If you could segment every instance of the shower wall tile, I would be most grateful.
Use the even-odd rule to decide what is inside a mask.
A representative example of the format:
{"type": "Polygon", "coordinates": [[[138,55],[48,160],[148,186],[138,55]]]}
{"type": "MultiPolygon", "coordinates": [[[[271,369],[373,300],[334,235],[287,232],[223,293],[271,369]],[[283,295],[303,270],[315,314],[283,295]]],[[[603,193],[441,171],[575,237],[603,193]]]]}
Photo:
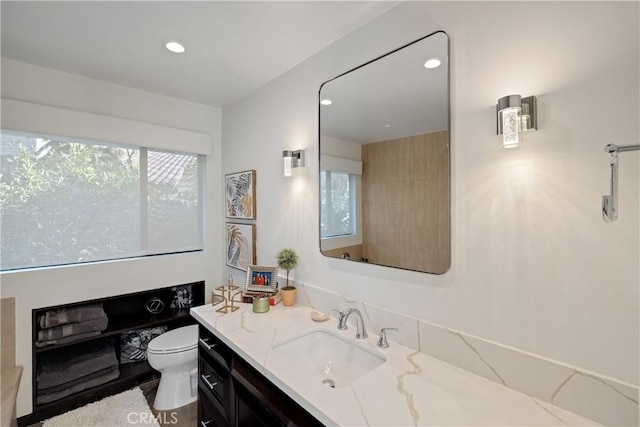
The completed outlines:
{"type": "MultiPolygon", "coordinates": [[[[368,333],[377,336],[381,327],[397,327],[398,331],[388,331],[390,345],[401,344],[526,394],[543,402],[552,404],[605,425],[616,426],[637,426],[639,421],[638,412],[638,386],[626,383],[537,355],[428,322],[423,321],[345,296],[323,290],[312,285],[296,283],[299,289],[297,302],[311,307],[319,311],[331,313],[333,309],[357,308],[363,313],[368,333]]],[[[334,312],[329,322],[337,322],[334,312]]]]}

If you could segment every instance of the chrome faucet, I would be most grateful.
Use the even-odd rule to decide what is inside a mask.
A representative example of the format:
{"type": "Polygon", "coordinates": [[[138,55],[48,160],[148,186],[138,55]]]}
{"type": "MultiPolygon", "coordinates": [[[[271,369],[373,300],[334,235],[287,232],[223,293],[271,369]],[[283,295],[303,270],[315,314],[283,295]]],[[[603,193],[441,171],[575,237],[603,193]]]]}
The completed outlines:
{"type": "Polygon", "coordinates": [[[361,313],[358,309],[352,308],[348,308],[344,311],[334,310],[339,313],[338,324],[337,328],[343,330],[347,329],[347,321],[350,315],[354,313],[357,315],[356,325],[357,329],[356,335],[356,339],[363,339],[368,337],[365,327],[363,317],[361,313]]]}
{"type": "Polygon", "coordinates": [[[398,331],[398,329],[396,328],[386,327],[388,328],[382,328],[380,331],[380,337],[377,343],[377,346],[381,348],[388,348],[389,346],[386,334],[387,329],[388,330],[393,330],[398,331]]]}

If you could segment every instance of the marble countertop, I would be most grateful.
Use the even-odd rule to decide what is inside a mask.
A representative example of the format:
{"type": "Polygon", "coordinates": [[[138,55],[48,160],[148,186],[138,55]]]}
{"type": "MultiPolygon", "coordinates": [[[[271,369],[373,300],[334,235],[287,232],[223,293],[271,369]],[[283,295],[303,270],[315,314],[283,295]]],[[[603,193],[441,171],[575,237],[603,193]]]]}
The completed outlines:
{"type": "Polygon", "coordinates": [[[217,306],[206,305],[190,309],[192,316],[309,412],[326,425],[357,426],[446,426],[590,426],[599,424],[527,395],[488,380],[425,354],[395,343],[390,339],[390,347],[384,350],[375,346],[379,336],[369,331],[369,338],[359,341],[354,338],[355,326],[343,331],[336,329],[337,321],[334,317],[325,322],[314,322],[310,316],[312,309],[304,306],[285,307],[280,304],[263,314],[253,313],[251,304],[240,304],[240,310],[225,314],[216,312],[217,306]],[[323,376],[315,375],[300,369],[286,357],[271,349],[273,345],[315,329],[326,329],[383,355],[385,363],[346,387],[329,388],[321,383],[323,376]]]}

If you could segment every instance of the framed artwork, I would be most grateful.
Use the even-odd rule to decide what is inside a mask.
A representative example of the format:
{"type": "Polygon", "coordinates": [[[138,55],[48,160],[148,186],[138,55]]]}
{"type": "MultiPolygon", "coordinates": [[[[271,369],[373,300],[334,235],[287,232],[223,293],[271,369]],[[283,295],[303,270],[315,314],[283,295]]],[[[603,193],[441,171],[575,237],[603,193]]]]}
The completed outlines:
{"type": "Polygon", "coordinates": [[[277,267],[252,265],[248,266],[245,284],[245,290],[249,291],[268,292],[275,292],[277,288],[277,267]]]}
{"type": "Polygon", "coordinates": [[[120,362],[121,364],[132,363],[147,360],[147,348],[150,341],[154,338],[168,331],[168,326],[159,326],[151,328],[134,330],[121,333],[121,345],[120,362]]]}
{"type": "Polygon", "coordinates": [[[256,174],[255,170],[249,170],[225,175],[226,199],[226,217],[236,219],[256,219],[255,184],[256,174]]]}
{"type": "Polygon", "coordinates": [[[256,260],[255,241],[255,224],[248,224],[226,223],[226,265],[246,271],[249,266],[255,264],[256,260]]]}
{"type": "Polygon", "coordinates": [[[182,285],[184,286],[171,287],[171,299],[170,308],[175,309],[190,308],[192,305],[192,285],[182,285]]]}

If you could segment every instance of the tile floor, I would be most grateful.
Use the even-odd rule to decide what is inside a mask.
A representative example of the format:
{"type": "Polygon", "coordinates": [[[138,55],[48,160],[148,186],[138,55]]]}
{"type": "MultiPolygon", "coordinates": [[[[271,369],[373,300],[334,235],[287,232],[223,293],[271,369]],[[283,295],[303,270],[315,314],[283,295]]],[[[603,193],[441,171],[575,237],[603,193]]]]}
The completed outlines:
{"type": "MultiPolygon", "coordinates": [[[[197,402],[185,406],[174,410],[166,411],[156,411],[153,407],[153,402],[159,380],[155,379],[148,382],[144,383],[139,386],[143,392],[152,411],[152,412],[162,427],[197,427],[197,402]]],[[[41,427],[42,423],[40,422],[27,427],[41,427]]]]}

